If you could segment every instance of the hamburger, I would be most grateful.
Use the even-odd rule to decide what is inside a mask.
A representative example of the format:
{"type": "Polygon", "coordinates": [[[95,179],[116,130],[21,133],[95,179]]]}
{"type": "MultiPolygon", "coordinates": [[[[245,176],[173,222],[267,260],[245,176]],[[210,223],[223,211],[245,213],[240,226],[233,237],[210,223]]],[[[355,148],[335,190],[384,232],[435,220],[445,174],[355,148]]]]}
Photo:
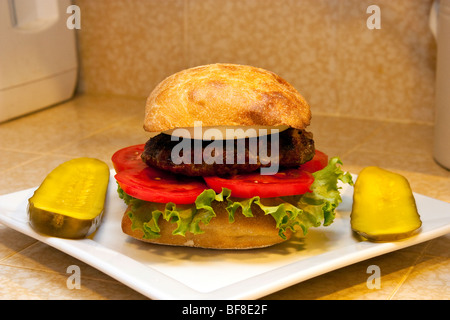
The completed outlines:
{"type": "Polygon", "coordinates": [[[315,148],[312,132],[307,131],[311,118],[310,106],[295,88],[282,78],[270,71],[250,66],[230,64],[212,64],[188,69],[171,75],[156,86],[148,98],[145,109],[144,129],[153,135],[145,144],[127,147],[117,151],[112,158],[116,174],[119,195],[127,206],[122,219],[122,229],[124,233],[136,239],[155,244],[221,249],[246,249],[267,247],[290,239],[294,232],[306,233],[310,227],[328,226],[333,222],[336,208],[341,201],[338,181],[352,184],[351,175],[342,171],[339,157],[330,158],[315,148]]]}

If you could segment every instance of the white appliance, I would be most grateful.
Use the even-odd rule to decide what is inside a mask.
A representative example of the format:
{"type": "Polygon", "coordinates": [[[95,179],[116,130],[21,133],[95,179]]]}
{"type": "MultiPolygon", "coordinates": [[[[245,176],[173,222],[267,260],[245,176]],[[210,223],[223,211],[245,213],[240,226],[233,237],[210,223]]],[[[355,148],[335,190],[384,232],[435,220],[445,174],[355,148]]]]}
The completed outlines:
{"type": "Polygon", "coordinates": [[[66,12],[71,4],[71,0],[0,0],[0,122],[8,120],[66,100],[72,97],[75,89],[77,78],[77,60],[75,30],[67,28],[67,20],[71,15],[66,12]]]}
{"type": "Polygon", "coordinates": [[[436,82],[436,96],[435,115],[434,136],[433,155],[437,163],[450,170],[450,0],[440,0],[435,2],[431,12],[430,26],[437,41],[437,59],[436,82]]]}

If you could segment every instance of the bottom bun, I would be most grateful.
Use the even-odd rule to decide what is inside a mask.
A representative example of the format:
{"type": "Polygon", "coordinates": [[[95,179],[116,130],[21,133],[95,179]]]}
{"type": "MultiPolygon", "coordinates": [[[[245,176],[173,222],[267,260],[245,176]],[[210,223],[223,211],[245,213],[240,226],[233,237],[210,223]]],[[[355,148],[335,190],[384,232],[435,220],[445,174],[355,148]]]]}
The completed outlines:
{"type": "MultiPolygon", "coordinates": [[[[253,217],[247,217],[243,216],[239,208],[235,215],[235,220],[232,224],[228,220],[228,214],[223,203],[213,201],[212,206],[217,216],[206,225],[199,225],[204,233],[195,235],[189,232],[184,236],[172,234],[176,227],[176,223],[168,222],[161,217],[159,219],[158,224],[160,228],[160,237],[155,239],[143,239],[144,234],[142,230],[138,229],[132,230],[132,223],[128,215],[129,207],[125,213],[122,220],[122,229],[124,233],[136,239],[146,242],[165,245],[194,247],[214,249],[249,249],[266,247],[286,241],[280,237],[276,228],[275,220],[271,216],[267,215],[256,205],[252,206],[253,217]]],[[[287,230],[285,235],[287,241],[291,236],[291,231],[287,230]]]]}

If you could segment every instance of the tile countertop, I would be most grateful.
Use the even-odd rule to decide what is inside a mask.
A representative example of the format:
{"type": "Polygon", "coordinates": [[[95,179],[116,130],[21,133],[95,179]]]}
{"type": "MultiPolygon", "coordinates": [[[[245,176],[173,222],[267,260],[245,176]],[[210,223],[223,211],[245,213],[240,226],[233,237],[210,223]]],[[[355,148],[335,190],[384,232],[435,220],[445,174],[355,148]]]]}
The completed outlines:
{"type": "MultiPolygon", "coordinates": [[[[1,175],[0,194],[6,194],[39,185],[48,173],[60,163],[73,158],[83,156],[95,157],[104,161],[112,168],[110,157],[117,150],[128,145],[144,143],[150,136],[141,129],[145,100],[103,96],[79,96],[70,101],[15,120],[0,124],[0,171],[1,175]]],[[[375,165],[401,173],[408,178],[414,191],[450,203],[450,172],[436,165],[431,156],[433,127],[427,124],[407,123],[343,118],[313,114],[310,130],[314,133],[317,148],[331,155],[339,155],[344,163],[344,170],[357,174],[364,166],[375,165]]],[[[450,234],[439,238],[349,266],[303,282],[267,296],[263,299],[450,299],[450,234]],[[369,289],[366,284],[368,276],[367,267],[371,265],[378,265],[382,272],[380,289],[369,289]]],[[[0,299],[145,299],[145,297],[97,270],[51,247],[0,224],[0,299]],[[71,265],[78,265],[84,271],[80,289],[68,290],[66,283],[68,277],[67,268],[71,265]]]]}

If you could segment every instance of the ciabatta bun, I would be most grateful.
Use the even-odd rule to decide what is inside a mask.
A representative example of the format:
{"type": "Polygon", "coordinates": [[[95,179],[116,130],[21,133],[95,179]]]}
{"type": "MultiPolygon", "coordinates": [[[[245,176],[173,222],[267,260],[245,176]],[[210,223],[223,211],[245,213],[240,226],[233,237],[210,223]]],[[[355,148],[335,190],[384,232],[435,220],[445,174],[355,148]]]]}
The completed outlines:
{"type": "Polygon", "coordinates": [[[286,126],[298,129],[304,129],[310,124],[311,114],[309,105],[296,89],[283,79],[272,72],[257,67],[231,64],[213,64],[189,69],[174,74],[162,81],[153,91],[148,98],[145,111],[144,130],[151,132],[160,132],[182,127],[194,127],[194,121],[201,121],[202,126],[252,126],[256,125],[265,126],[286,126]]]}
{"type": "MultiPolygon", "coordinates": [[[[168,222],[161,217],[159,218],[158,223],[160,230],[160,237],[155,239],[143,239],[144,234],[142,230],[132,228],[132,223],[128,215],[129,207],[123,216],[122,223],[122,229],[124,233],[138,240],[158,244],[176,246],[181,246],[196,247],[214,249],[247,249],[267,247],[285,241],[279,236],[274,219],[271,215],[264,215],[264,212],[255,204],[252,205],[252,212],[255,217],[247,217],[243,216],[239,208],[235,215],[235,221],[230,223],[228,219],[228,213],[223,202],[219,202],[213,201],[212,206],[217,216],[210,221],[209,224],[200,226],[204,233],[195,235],[193,233],[187,232],[185,236],[172,234],[176,227],[176,223],[168,222]]],[[[291,236],[291,232],[289,229],[285,231],[288,240],[291,236]]]]}

